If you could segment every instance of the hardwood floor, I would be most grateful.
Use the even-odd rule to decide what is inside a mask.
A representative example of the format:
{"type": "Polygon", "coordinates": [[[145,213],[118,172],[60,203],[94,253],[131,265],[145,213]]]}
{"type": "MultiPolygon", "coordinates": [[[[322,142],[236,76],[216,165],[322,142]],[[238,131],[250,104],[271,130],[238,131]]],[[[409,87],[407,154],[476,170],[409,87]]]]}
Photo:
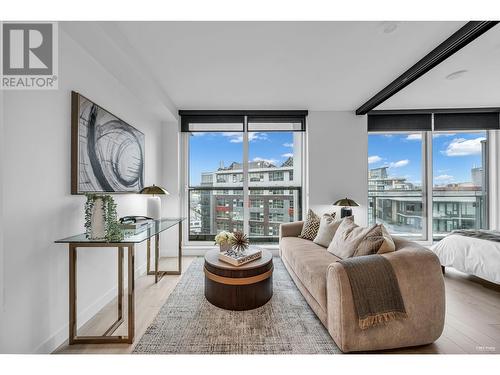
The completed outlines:
{"type": "MultiPolygon", "coordinates": [[[[500,353],[500,286],[489,283],[474,277],[468,276],[452,269],[447,269],[445,274],[446,296],[446,318],[444,331],[441,337],[433,344],[419,347],[384,351],[384,353],[421,354],[431,353],[454,354],[485,354],[500,353]]],[[[136,280],[136,343],[157,314],[159,310],[175,287],[181,276],[175,276],[167,275],[155,286],[152,276],[142,276],[136,280]]],[[[130,353],[133,349],[133,345],[116,344],[96,345],[74,345],[70,346],[65,343],[53,353],[84,354],[109,354],[130,353]]],[[[116,301],[112,301],[80,329],[78,333],[87,334],[98,334],[107,328],[114,320],[116,308],[116,301]]],[[[160,269],[174,266],[175,259],[162,258],[160,269]]],[[[189,267],[193,257],[183,257],[183,272],[189,267]]],[[[125,334],[126,325],[117,330],[116,334],[125,334]]]]}

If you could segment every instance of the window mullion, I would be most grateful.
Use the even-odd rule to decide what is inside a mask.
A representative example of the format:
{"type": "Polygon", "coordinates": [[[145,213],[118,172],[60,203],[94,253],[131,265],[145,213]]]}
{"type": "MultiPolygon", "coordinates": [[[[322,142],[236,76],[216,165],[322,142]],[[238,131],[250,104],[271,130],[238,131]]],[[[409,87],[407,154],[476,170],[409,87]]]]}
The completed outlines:
{"type": "Polygon", "coordinates": [[[243,233],[247,233],[249,236],[250,203],[249,194],[249,176],[248,172],[249,166],[248,162],[249,154],[249,146],[248,123],[248,117],[244,115],[244,122],[243,145],[243,165],[242,172],[243,182],[243,199],[244,203],[243,214],[243,233]]]}
{"type": "Polygon", "coordinates": [[[426,131],[424,136],[425,142],[425,153],[424,158],[425,162],[424,171],[425,175],[424,186],[425,202],[426,238],[427,242],[432,242],[433,238],[433,168],[432,131],[426,131]]]}

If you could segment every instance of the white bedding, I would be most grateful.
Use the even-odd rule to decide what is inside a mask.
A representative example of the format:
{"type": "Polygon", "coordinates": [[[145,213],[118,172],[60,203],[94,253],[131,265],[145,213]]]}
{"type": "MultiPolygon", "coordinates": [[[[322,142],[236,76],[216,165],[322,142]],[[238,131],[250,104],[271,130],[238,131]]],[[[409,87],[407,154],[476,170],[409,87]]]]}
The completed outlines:
{"type": "Polygon", "coordinates": [[[468,274],[471,274],[494,283],[500,284],[500,242],[496,242],[463,236],[455,234],[451,234],[443,239],[439,242],[431,247],[439,258],[442,266],[449,266],[468,274]]]}

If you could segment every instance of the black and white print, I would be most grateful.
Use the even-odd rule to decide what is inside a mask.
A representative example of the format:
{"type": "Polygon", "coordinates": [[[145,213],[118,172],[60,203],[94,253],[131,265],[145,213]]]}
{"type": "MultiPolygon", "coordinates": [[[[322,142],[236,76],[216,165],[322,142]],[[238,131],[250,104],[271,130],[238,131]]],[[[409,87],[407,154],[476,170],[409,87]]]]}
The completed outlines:
{"type": "Polygon", "coordinates": [[[95,192],[136,192],[144,188],[144,134],[81,95],[78,95],[78,193],[95,192]]]}

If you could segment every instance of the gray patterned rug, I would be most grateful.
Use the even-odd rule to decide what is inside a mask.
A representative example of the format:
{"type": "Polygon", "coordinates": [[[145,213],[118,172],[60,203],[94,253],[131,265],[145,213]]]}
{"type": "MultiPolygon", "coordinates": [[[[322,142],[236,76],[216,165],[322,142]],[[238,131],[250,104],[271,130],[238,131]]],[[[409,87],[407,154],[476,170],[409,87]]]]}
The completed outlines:
{"type": "Polygon", "coordinates": [[[272,298],[266,305],[253,310],[240,312],[224,310],[211,305],[204,297],[203,257],[194,260],[171,294],[153,322],[137,344],[133,352],[137,354],[293,354],[331,354],[340,352],[324,326],[309,307],[287,272],[281,259],[273,257],[274,266],[273,281],[274,293],[272,298]]]}

